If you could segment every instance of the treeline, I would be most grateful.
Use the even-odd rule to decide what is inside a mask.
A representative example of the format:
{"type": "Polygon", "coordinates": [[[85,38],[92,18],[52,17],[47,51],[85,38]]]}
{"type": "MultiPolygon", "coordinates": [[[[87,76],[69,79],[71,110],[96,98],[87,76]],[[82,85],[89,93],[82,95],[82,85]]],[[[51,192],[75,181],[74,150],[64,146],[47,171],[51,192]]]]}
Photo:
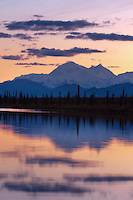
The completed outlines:
{"type": "Polygon", "coordinates": [[[128,97],[125,94],[124,87],[120,97],[115,98],[113,93],[111,97],[109,96],[109,92],[108,90],[105,98],[97,98],[94,93],[89,96],[91,97],[86,97],[86,93],[84,93],[84,97],[80,97],[80,86],[78,86],[77,91],[77,95],[76,95],[73,97],[70,96],[70,92],[69,91],[66,97],[62,97],[61,93],[60,91],[59,97],[55,98],[51,92],[51,95],[49,97],[47,94],[42,96],[41,98],[36,96],[35,94],[34,98],[32,94],[29,96],[28,92],[25,96],[22,91],[18,93],[17,91],[15,92],[11,95],[9,91],[6,91],[3,96],[1,94],[0,97],[0,106],[23,107],[28,108],[26,107],[35,108],[41,108],[52,105],[59,105],[57,106],[66,105],[73,105],[77,106],[82,105],[87,105],[91,106],[96,105],[120,105],[120,106],[125,105],[133,105],[133,97],[128,97]]]}

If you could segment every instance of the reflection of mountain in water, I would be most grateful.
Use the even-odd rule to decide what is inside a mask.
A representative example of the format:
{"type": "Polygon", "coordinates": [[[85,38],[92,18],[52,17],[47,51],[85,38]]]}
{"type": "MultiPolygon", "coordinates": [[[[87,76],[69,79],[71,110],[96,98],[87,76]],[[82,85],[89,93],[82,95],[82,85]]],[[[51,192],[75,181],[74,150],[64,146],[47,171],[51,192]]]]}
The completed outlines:
{"type": "Polygon", "coordinates": [[[80,147],[86,145],[87,145],[91,148],[99,148],[97,149],[103,148],[114,138],[128,142],[133,142],[133,136],[132,132],[133,128],[133,120],[128,120],[125,118],[121,118],[123,119],[118,118],[114,119],[113,117],[103,118],[99,118],[92,116],[83,116],[77,115],[73,116],[52,114],[42,114],[20,113],[8,113],[4,112],[0,114],[0,124],[6,124],[8,129],[8,126],[12,126],[14,133],[18,134],[22,134],[31,137],[41,137],[46,136],[50,138],[55,142],[57,146],[59,146],[67,151],[71,151],[74,148],[80,147]]]}

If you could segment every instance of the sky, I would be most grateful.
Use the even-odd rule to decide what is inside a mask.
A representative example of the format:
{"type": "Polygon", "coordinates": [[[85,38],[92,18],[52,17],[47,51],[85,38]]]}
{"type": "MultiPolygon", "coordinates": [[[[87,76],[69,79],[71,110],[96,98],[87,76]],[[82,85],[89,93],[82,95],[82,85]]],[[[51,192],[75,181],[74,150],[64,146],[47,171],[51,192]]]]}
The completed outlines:
{"type": "Polygon", "coordinates": [[[41,73],[48,74],[60,65],[69,61],[75,62],[88,68],[100,64],[107,68],[117,75],[129,71],[133,71],[133,57],[132,53],[133,47],[133,0],[92,0],[94,1],[86,0],[37,0],[0,0],[0,82],[11,80],[18,76],[26,74],[37,73],[41,73]]]}

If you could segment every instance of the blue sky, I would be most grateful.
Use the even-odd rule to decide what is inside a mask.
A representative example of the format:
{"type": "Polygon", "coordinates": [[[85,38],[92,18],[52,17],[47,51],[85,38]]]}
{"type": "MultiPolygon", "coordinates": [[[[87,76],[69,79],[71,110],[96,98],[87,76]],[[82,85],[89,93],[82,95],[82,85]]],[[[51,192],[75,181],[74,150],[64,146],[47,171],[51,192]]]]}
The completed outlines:
{"type": "Polygon", "coordinates": [[[0,2],[0,4],[1,16],[8,19],[12,19],[15,17],[14,16],[23,18],[31,16],[36,13],[37,14],[43,14],[45,18],[46,17],[53,17],[54,19],[64,15],[64,18],[71,19],[76,17],[78,19],[84,17],[88,18],[89,17],[93,18],[103,16],[104,17],[111,15],[115,17],[119,17],[118,16],[123,18],[128,17],[132,17],[133,2],[130,0],[117,0],[113,1],[109,0],[92,0],[94,1],[86,0],[66,0],[68,1],[60,0],[25,0],[21,1],[15,0],[5,0],[0,2]]]}

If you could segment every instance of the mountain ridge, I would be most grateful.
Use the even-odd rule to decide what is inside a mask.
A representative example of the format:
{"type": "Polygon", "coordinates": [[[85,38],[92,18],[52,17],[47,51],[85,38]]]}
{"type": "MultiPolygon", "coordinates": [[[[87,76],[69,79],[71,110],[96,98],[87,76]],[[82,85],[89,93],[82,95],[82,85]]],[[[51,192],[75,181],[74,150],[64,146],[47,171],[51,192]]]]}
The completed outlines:
{"type": "Polygon", "coordinates": [[[26,75],[22,75],[19,77],[17,77],[13,80],[20,79],[27,79],[32,81],[37,82],[43,83],[43,86],[54,89],[55,88],[64,84],[79,84],[81,87],[86,88],[90,88],[95,87],[97,88],[108,87],[112,85],[126,82],[130,82],[133,83],[133,72],[124,73],[117,76],[114,74],[108,69],[104,67],[100,64],[96,66],[93,66],[89,68],[87,68],[83,66],[70,61],[59,66],[50,73],[48,74],[34,74],[36,73],[26,75]]]}
{"type": "MultiPolygon", "coordinates": [[[[32,96],[42,97],[43,95],[46,96],[46,94],[50,97],[52,93],[53,95],[53,97],[59,97],[61,93],[62,98],[63,97],[67,97],[69,91],[71,97],[77,95],[78,91],[78,85],[76,84],[66,84],[59,86],[55,88],[54,89],[45,87],[42,83],[37,83],[29,80],[23,79],[10,81],[3,82],[5,83],[0,83],[0,95],[4,95],[4,93],[8,91],[8,95],[10,91],[10,94],[11,96],[15,94],[17,90],[18,97],[20,93],[22,90],[23,95],[27,95],[27,92],[29,97],[32,96]]],[[[110,97],[114,94],[115,97],[120,97],[121,94],[122,96],[123,87],[125,90],[125,95],[127,94],[128,97],[133,96],[133,84],[129,83],[119,83],[121,84],[116,84],[109,87],[103,88],[96,88],[94,87],[89,89],[80,87],[80,96],[83,97],[86,92],[86,97],[90,97],[91,94],[95,93],[95,96],[98,97],[106,97],[107,93],[107,91],[109,91],[109,95],[110,97]]]]}
{"type": "Polygon", "coordinates": [[[52,91],[54,97],[59,97],[60,91],[62,96],[62,97],[67,96],[69,90],[71,96],[76,96],[77,92],[78,85],[80,85],[80,96],[84,96],[85,91],[88,97],[93,93],[95,93],[96,97],[105,97],[108,89],[110,92],[110,97],[114,93],[118,97],[121,93],[124,86],[125,89],[128,96],[133,96],[133,72],[128,72],[121,74],[117,76],[108,69],[102,66],[101,64],[87,68],[81,65],[79,65],[73,62],[68,62],[59,66],[55,69],[49,74],[36,74],[34,73],[20,76],[11,81],[7,81],[0,84],[0,93],[3,95],[5,91],[9,91],[13,94],[14,90],[19,92],[22,90],[25,95],[27,94],[40,97],[47,94],[50,96],[52,91]]]}

